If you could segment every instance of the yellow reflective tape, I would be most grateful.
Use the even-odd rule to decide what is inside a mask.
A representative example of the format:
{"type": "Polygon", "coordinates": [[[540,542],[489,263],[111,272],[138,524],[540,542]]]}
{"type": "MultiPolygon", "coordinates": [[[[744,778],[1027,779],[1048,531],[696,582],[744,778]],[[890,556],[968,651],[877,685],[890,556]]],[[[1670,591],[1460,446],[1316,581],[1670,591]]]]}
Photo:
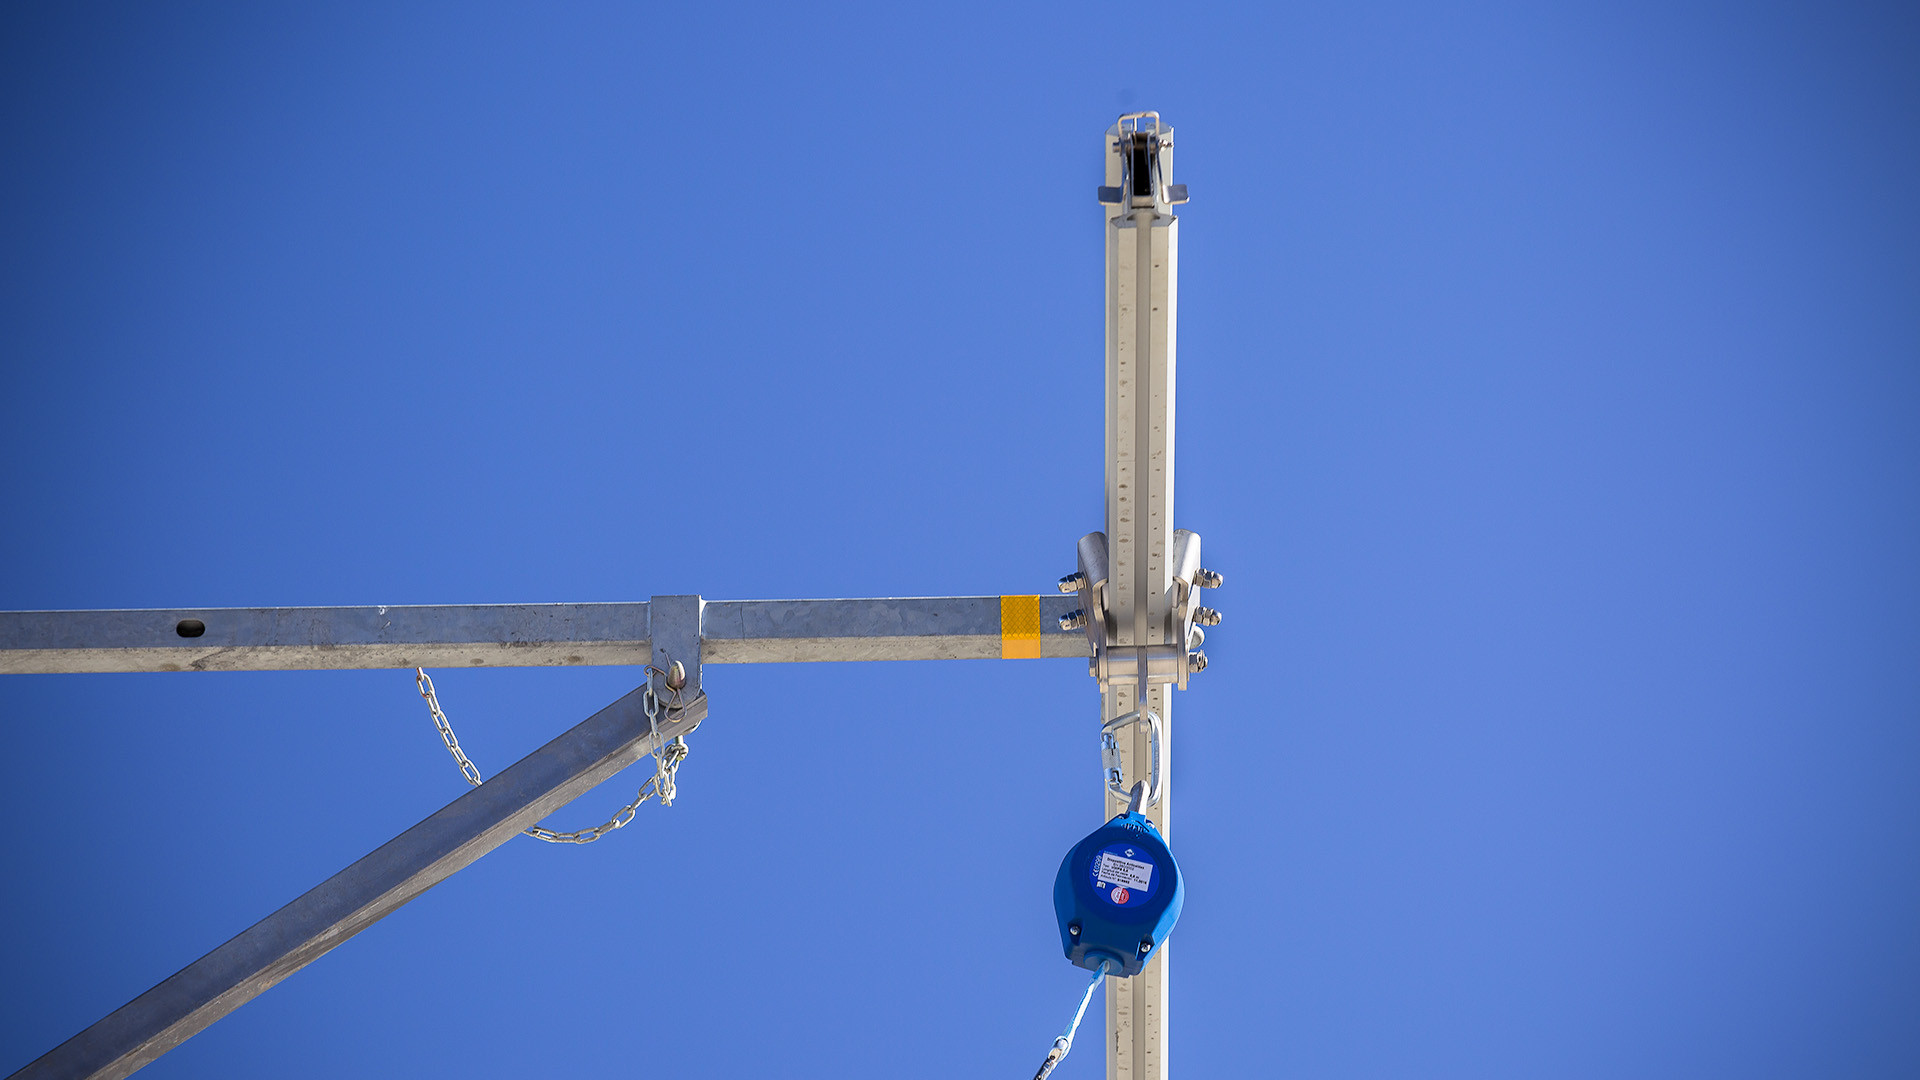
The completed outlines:
{"type": "Polygon", "coordinates": [[[1041,654],[1040,642],[1041,630],[1038,594],[1025,596],[1001,596],[1002,658],[1039,658],[1041,654]]]}

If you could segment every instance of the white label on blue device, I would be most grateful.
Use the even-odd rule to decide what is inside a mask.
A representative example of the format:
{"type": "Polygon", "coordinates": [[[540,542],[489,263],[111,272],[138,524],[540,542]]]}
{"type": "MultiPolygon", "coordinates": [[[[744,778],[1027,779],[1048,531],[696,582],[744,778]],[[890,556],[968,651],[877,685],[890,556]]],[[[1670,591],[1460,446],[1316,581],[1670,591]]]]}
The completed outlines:
{"type": "Polygon", "coordinates": [[[1153,864],[1124,857],[1111,851],[1104,851],[1099,854],[1094,876],[1099,881],[1133,890],[1148,891],[1151,884],[1153,864]]]}

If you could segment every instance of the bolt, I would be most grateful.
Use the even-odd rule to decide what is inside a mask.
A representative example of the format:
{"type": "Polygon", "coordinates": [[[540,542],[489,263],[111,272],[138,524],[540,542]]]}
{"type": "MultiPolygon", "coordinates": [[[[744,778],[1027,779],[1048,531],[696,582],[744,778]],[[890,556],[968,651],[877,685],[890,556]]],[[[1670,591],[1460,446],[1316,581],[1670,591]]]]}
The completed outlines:
{"type": "Polygon", "coordinates": [[[1143,939],[1139,946],[1139,951],[1143,954],[1151,951],[1153,944],[1151,939],[1143,939]]]}
{"type": "Polygon", "coordinates": [[[1081,927],[1077,924],[1069,924],[1069,934],[1076,937],[1080,935],[1081,931],[1081,927]]]}
{"type": "Polygon", "coordinates": [[[1219,624],[1222,617],[1220,612],[1214,609],[1202,606],[1195,609],[1194,618],[1195,623],[1201,626],[1215,626],[1219,624]]]}
{"type": "Polygon", "coordinates": [[[1203,651],[1194,651],[1188,655],[1188,668],[1190,673],[1198,673],[1204,671],[1208,665],[1208,659],[1203,651]]]}
{"type": "Polygon", "coordinates": [[[1058,584],[1059,591],[1064,594],[1077,592],[1086,585],[1086,578],[1082,573],[1077,572],[1060,578],[1058,584]]]}
{"type": "Polygon", "coordinates": [[[1191,628],[1188,645],[1189,650],[1197,649],[1205,642],[1205,631],[1197,625],[1191,628]]]}
{"type": "Polygon", "coordinates": [[[1085,611],[1077,609],[1060,617],[1058,622],[1061,629],[1067,631],[1083,629],[1088,623],[1085,611]]]}
{"type": "Polygon", "coordinates": [[[1202,567],[1195,572],[1193,583],[1196,587],[1217,589],[1223,586],[1224,582],[1222,575],[1202,567]]]}

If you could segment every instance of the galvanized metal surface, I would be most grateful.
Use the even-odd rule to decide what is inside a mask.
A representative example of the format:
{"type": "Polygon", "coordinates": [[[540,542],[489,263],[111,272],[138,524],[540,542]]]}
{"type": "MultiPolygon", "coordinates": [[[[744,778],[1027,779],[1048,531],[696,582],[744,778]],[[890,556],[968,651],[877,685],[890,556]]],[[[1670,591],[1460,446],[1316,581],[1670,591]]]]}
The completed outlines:
{"type": "MultiPolygon", "coordinates": [[[[12,1075],[14,1080],[111,1080],[127,1076],[434,885],[647,754],[653,745],[640,691],[636,689],[111,1014],[12,1075]]],[[[692,729],[704,715],[705,701],[698,701],[679,715],[662,716],[659,732],[662,741],[692,729]]]]}
{"type": "MultiPolygon", "coordinates": [[[[642,665],[654,658],[648,602],[623,603],[109,610],[0,613],[0,673],[237,671],[374,668],[598,665],[642,665]]],[[[708,664],[825,661],[997,658],[1002,655],[999,596],[969,597],[707,601],[699,614],[702,660],[708,664]]],[[[1042,657],[1089,657],[1085,636],[1060,629],[1057,620],[1077,606],[1072,596],[1040,597],[1042,657]]],[[[669,649],[686,660],[684,642],[669,649]]]]}
{"type": "Polygon", "coordinates": [[[0,612],[0,673],[234,671],[373,668],[643,664],[650,658],[646,603],[602,604],[464,605],[0,612]]]}
{"type": "MultiPolygon", "coordinates": [[[[704,654],[707,663],[748,663],[844,660],[992,659],[1002,657],[1001,596],[965,597],[708,602],[703,620],[704,654]]],[[[1039,597],[1042,658],[1090,657],[1084,635],[1059,628],[1059,619],[1077,606],[1072,596],[1044,595],[1039,597]]]]}
{"type": "Polygon", "coordinates": [[[705,602],[699,595],[654,596],[649,602],[650,643],[652,648],[651,666],[670,682],[674,677],[682,680],[673,690],[690,701],[701,694],[703,645],[701,637],[705,602]]]}

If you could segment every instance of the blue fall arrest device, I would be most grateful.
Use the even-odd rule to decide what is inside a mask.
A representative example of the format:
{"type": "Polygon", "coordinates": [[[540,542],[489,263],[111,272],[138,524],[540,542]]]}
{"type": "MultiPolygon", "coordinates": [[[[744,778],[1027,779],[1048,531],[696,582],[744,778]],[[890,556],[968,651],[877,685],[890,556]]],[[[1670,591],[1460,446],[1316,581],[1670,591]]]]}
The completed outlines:
{"type": "Polygon", "coordinates": [[[1065,954],[1077,966],[1098,972],[1105,962],[1106,974],[1129,977],[1138,974],[1171,932],[1181,912],[1185,888],[1175,858],[1155,827],[1143,814],[1132,810],[1117,816],[1078,843],[1065,858],[1055,881],[1054,901],[1065,954]]]}

